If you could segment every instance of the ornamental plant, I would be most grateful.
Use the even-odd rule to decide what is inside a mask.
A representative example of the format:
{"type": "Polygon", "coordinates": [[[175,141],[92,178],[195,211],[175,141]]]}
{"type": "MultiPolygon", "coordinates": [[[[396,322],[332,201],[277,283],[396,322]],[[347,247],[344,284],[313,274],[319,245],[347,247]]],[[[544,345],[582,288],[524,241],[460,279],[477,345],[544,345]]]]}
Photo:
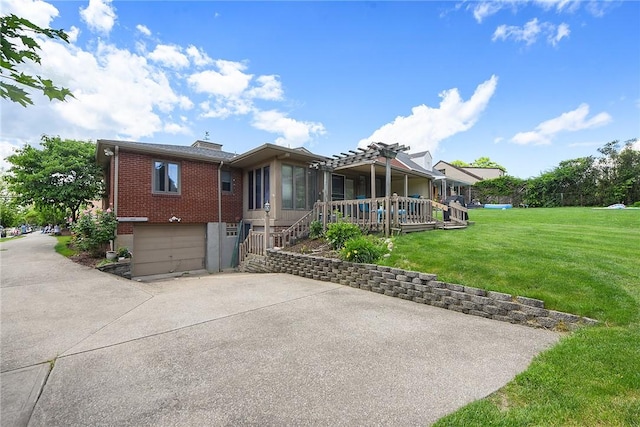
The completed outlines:
{"type": "Polygon", "coordinates": [[[72,227],[74,234],[74,240],[75,244],[81,251],[88,252],[94,257],[98,257],[102,255],[110,241],[114,239],[118,222],[113,212],[109,208],[105,211],[98,210],[95,215],[87,211],[81,214],[78,220],[72,227]]]}
{"type": "Polygon", "coordinates": [[[359,227],[355,224],[347,222],[335,222],[337,223],[332,223],[327,226],[327,231],[325,232],[325,236],[330,245],[333,250],[339,250],[344,247],[345,243],[349,240],[363,235],[359,227]]]}
{"type": "Polygon", "coordinates": [[[347,261],[359,263],[367,263],[371,264],[376,262],[382,257],[388,254],[394,246],[389,239],[385,240],[371,236],[360,236],[346,241],[344,246],[340,251],[340,258],[347,261]]]}
{"type": "Polygon", "coordinates": [[[310,229],[309,238],[312,239],[316,239],[322,236],[323,232],[323,225],[320,221],[316,220],[313,220],[310,224],[310,229]]]}

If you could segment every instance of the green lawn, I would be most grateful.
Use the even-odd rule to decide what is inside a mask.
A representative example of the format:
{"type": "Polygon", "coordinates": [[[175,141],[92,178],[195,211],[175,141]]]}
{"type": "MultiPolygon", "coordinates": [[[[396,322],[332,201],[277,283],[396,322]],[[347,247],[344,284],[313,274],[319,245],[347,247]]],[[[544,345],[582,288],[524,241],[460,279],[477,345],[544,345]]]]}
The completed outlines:
{"type": "Polygon", "coordinates": [[[56,252],[66,257],[69,257],[77,254],[79,252],[69,246],[72,238],[71,236],[55,236],[57,243],[54,248],[56,252]]]}
{"type": "Polygon", "coordinates": [[[599,326],[582,329],[562,339],[558,345],[538,356],[527,370],[494,395],[474,403],[439,421],[437,426],[551,426],[556,425],[587,426],[640,426],[640,210],[597,210],[586,208],[557,208],[548,209],[472,210],[469,218],[476,223],[464,230],[435,231],[397,236],[393,254],[383,263],[401,268],[438,274],[439,280],[542,299],[548,308],[594,318],[602,322],[599,326]]]}

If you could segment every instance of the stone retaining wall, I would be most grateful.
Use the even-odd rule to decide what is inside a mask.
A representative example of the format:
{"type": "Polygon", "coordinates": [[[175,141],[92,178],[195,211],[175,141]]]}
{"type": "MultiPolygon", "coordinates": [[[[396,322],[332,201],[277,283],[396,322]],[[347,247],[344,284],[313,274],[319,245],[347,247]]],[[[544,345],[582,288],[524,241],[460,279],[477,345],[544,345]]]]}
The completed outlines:
{"type": "Polygon", "coordinates": [[[415,302],[496,320],[561,331],[573,330],[580,326],[597,324],[596,320],[571,314],[545,309],[544,302],[540,300],[438,281],[436,275],[416,272],[370,264],[362,264],[270,249],[263,265],[264,272],[288,273],[312,279],[337,283],[415,302]]]}
{"type": "Polygon", "coordinates": [[[104,264],[104,265],[97,267],[98,270],[115,275],[129,279],[131,279],[131,269],[130,260],[120,262],[104,264]]]}

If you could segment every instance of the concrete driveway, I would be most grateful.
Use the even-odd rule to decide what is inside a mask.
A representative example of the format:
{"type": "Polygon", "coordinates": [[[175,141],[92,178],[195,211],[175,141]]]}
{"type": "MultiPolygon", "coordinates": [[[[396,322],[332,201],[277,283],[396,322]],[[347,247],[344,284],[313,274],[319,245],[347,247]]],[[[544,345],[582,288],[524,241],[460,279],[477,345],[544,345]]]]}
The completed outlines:
{"type": "Polygon", "coordinates": [[[53,252],[54,238],[34,233],[21,239],[0,244],[1,268],[1,421],[3,426],[136,425],[427,425],[468,403],[494,392],[527,367],[534,356],[558,341],[558,334],[466,315],[330,283],[279,274],[227,274],[164,280],[147,283],[129,281],[72,263],[53,252]]]}

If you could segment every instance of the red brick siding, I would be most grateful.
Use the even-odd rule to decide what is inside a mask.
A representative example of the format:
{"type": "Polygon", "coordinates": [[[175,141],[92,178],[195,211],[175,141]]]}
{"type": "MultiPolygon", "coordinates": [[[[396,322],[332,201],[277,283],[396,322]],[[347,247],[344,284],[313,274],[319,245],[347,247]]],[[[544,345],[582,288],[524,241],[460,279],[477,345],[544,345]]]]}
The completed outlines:
{"type": "MultiPolygon", "coordinates": [[[[120,151],[119,160],[119,181],[117,213],[119,217],[148,217],[148,223],[167,223],[170,217],[175,216],[181,218],[181,223],[195,223],[218,222],[218,164],[165,157],[152,157],[148,155],[120,151]],[[174,162],[180,165],[180,181],[181,195],[152,194],[152,169],[154,160],[165,160],[174,162]]],[[[222,222],[238,222],[242,216],[242,170],[229,169],[232,173],[232,191],[222,195],[222,222]]],[[[132,225],[120,224],[118,232],[122,234],[130,234],[133,230],[132,225]]]]}

